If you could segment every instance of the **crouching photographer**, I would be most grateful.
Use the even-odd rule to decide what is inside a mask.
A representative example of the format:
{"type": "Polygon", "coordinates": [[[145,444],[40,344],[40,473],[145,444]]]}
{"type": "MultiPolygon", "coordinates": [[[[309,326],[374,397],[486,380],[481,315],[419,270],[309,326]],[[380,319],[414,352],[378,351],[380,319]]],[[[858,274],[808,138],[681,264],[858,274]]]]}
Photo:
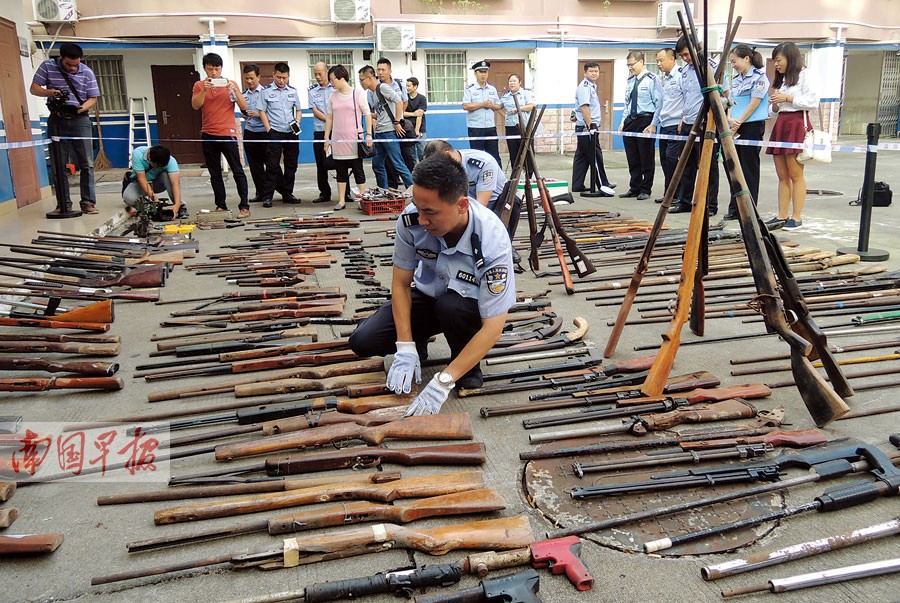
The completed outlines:
{"type": "Polygon", "coordinates": [[[151,147],[143,146],[136,147],[132,152],[131,163],[132,171],[126,172],[123,182],[122,196],[125,204],[135,209],[143,196],[156,203],[156,194],[166,191],[173,204],[171,207],[161,207],[153,219],[163,221],[188,217],[188,209],[182,201],[179,168],[178,163],[167,148],[161,145],[151,147]]]}

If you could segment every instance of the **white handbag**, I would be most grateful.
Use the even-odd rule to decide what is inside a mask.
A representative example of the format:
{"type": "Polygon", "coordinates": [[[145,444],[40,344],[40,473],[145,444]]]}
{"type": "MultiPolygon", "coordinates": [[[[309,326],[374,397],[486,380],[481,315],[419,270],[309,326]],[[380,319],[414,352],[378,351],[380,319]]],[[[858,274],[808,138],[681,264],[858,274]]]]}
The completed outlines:
{"type": "Polygon", "coordinates": [[[808,112],[804,112],[806,117],[807,129],[803,143],[804,147],[798,156],[797,161],[801,163],[811,162],[824,163],[831,163],[831,154],[832,146],[830,133],[822,130],[817,130],[813,128],[809,118],[808,112]]]}

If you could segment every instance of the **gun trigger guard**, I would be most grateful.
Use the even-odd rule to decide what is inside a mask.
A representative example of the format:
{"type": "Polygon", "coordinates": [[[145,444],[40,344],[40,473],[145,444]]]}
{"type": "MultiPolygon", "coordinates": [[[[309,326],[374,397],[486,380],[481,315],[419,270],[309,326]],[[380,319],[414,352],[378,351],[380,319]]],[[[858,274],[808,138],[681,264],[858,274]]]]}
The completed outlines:
{"type": "Polygon", "coordinates": [[[635,435],[645,435],[649,430],[649,423],[644,419],[640,416],[631,416],[631,423],[628,428],[628,433],[635,435]]]}
{"type": "Polygon", "coordinates": [[[381,460],[377,457],[357,457],[353,463],[350,468],[355,471],[374,467],[379,466],[381,460]]]}
{"type": "Polygon", "coordinates": [[[764,315],[765,314],[763,298],[768,297],[770,298],[775,296],[765,295],[757,295],[749,300],[747,303],[748,308],[758,314],[764,315]]]}
{"type": "Polygon", "coordinates": [[[334,448],[339,449],[350,447],[351,443],[351,438],[343,438],[345,439],[340,439],[332,441],[331,443],[334,448]]]}
{"type": "Polygon", "coordinates": [[[784,425],[785,407],[781,406],[770,410],[759,411],[755,420],[762,426],[769,427],[778,427],[784,425]]]}

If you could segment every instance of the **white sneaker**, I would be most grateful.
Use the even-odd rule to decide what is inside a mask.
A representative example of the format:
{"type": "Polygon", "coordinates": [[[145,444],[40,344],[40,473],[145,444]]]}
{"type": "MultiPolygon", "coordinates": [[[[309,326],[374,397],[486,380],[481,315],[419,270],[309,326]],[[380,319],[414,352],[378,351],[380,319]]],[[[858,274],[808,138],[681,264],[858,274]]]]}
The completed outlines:
{"type": "Polygon", "coordinates": [[[614,189],[604,185],[601,185],[599,189],[602,192],[606,194],[611,196],[615,193],[614,189]]]}

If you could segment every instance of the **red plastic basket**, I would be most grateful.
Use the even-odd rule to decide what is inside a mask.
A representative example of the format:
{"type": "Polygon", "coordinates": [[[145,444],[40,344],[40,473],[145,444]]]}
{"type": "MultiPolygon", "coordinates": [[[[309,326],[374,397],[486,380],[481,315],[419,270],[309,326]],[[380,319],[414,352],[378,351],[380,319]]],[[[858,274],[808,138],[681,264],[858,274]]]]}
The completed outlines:
{"type": "Polygon", "coordinates": [[[372,215],[390,213],[400,213],[403,209],[405,204],[403,199],[379,200],[370,200],[364,199],[359,201],[359,205],[362,212],[368,215],[372,215]]]}

